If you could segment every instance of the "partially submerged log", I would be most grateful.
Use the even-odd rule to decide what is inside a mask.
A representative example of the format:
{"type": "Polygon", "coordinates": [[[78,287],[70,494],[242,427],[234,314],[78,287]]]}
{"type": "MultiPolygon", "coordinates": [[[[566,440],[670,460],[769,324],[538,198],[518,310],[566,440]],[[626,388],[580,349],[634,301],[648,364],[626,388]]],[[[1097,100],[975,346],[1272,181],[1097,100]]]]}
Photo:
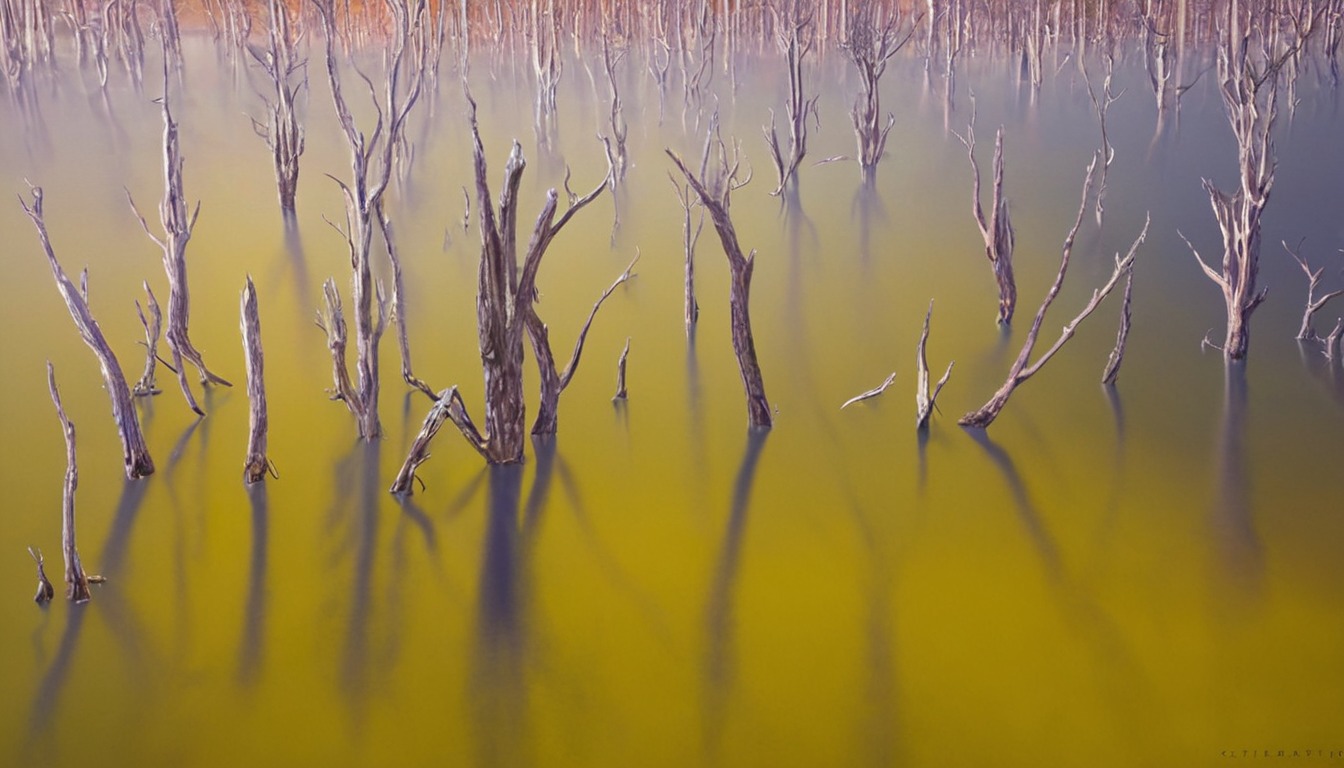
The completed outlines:
{"type": "Polygon", "coordinates": [[[1309,282],[1306,303],[1302,320],[1296,339],[1304,341],[1319,341],[1320,337],[1313,328],[1312,321],[1314,314],[1324,307],[1331,299],[1344,294],[1344,289],[1335,290],[1317,298],[1315,294],[1324,271],[1324,266],[1312,270],[1307,260],[1300,254],[1301,242],[1294,248],[1290,248],[1285,242],[1281,240],[1282,247],[1294,258],[1308,278],[1309,282]]]}
{"type": "Polygon", "coordinates": [[[59,291],[84,342],[97,356],[122,445],[124,466],[128,478],[134,479],[154,473],[154,465],[144,439],[129,387],[114,353],[89,309],[85,295],[70,280],[57,260],[48,235],[43,215],[43,193],[41,187],[31,187],[32,204],[20,199],[21,206],[33,222],[59,291]]]}
{"type": "Polygon", "coordinates": [[[424,485],[415,472],[430,456],[429,447],[432,440],[446,421],[453,422],[473,446],[489,461],[490,455],[485,449],[486,441],[470,418],[457,388],[453,386],[439,393],[408,453],[407,457],[389,489],[390,493],[397,495],[413,493],[413,482],[420,482],[422,489],[424,485]]]}
{"type": "Polygon", "coordinates": [[[750,428],[771,428],[774,419],[764,390],[763,379],[756,356],[749,311],[750,290],[756,251],[744,256],[728,211],[732,192],[750,181],[750,176],[740,182],[737,177],[739,165],[736,146],[731,164],[724,143],[719,139],[717,143],[717,162],[715,168],[709,170],[704,162],[698,178],[670,148],[665,150],[709,213],[720,239],[731,273],[730,296],[730,318],[733,346],[745,390],[750,428]]]}
{"type": "Polygon", "coordinates": [[[570,358],[563,371],[557,371],[555,360],[550,348],[548,329],[535,312],[535,306],[529,306],[526,321],[527,330],[540,375],[540,393],[538,414],[531,431],[533,435],[556,434],[558,426],[558,407],[560,394],[570,383],[578,367],[587,335],[598,312],[603,304],[618,287],[633,277],[632,271],[639,258],[639,251],[620,276],[607,288],[595,303],[578,336],[570,358]]]}
{"type": "Polygon", "coordinates": [[[885,392],[895,380],[896,373],[892,372],[879,386],[859,394],[851,398],[842,404],[840,408],[842,410],[853,404],[877,397],[885,392]]]}
{"type": "Polygon", "coordinates": [[[78,472],[76,460],[75,427],[65,413],[56,384],[53,365],[47,361],[47,374],[49,391],[61,423],[66,450],[67,464],[64,480],[62,514],[62,549],[65,565],[65,580],[67,587],[67,598],[78,603],[90,600],[89,583],[78,554],[75,538],[75,494],[78,482],[78,472]]]}
{"type": "Polygon", "coordinates": [[[200,203],[188,214],[183,182],[183,159],[180,151],[178,125],[171,112],[171,88],[168,62],[165,58],[163,78],[164,92],[160,102],[164,126],[163,152],[164,192],[159,207],[160,220],[165,235],[161,238],[154,233],[136,205],[130,191],[126,192],[131,209],[147,235],[162,251],[162,261],[169,284],[169,295],[165,338],[169,347],[180,387],[190,408],[199,415],[204,415],[188,384],[185,362],[189,362],[197,369],[200,384],[219,384],[230,387],[231,383],[210,371],[189,337],[190,298],[185,258],[187,245],[192,235],[200,210],[200,203]]]}
{"type": "Polygon", "coordinates": [[[249,484],[263,480],[268,472],[275,474],[267,455],[268,414],[264,378],[264,359],[260,333],[260,324],[256,292],[252,279],[248,274],[240,302],[240,323],[244,346],[249,404],[249,436],[244,471],[244,481],[249,484]]]}
{"type": "Polygon", "coordinates": [[[1046,314],[1061,288],[1068,267],[1075,238],[1087,206],[1088,196],[1097,162],[1095,157],[1088,167],[1077,217],[1063,244],[1060,268],[1035,317],[1022,348],[1011,366],[1005,382],[981,408],[965,415],[959,421],[960,425],[984,429],[994,421],[1016,388],[1040,370],[1074,335],[1078,325],[1090,315],[1113,290],[1122,276],[1127,275],[1132,268],[1139,245],[1145,240],[1148,228],[1148,221],[1124,258],[1116,254],[1114,271],[1102,288],[1094,290],[1090,300],[1080,313],[1065,325],[1058,340],[1032,364],[1030,360],[1046,314]]]}
{"type": "Polygon", "coordinates": [[[1121,317],[1116,342],[1104,368],[1101,381],[1103,385],[1112,386],[1117,379],[1125,352],[1132,320],[1131,299],[1132,295],[1133,275],[1131,270],[1126,279],[1126,286],[1121,309],[1121,317]]]}
{"type": "Polygon", "coordinates": [[[999,293],[997,321],[1001,325],[1010,323],[1015,309],[1016,289],[1013,266],[1014,232],[1003,190],[1003,126],[997,130],[993,160],[993,183],[990,216],[986,219],[981,203],[981,175],[975,156],[974,108],[966,137],[957,136],[967,148],[973,173],[972,212],[985,244],[985,254],[992,267],[999,293]]]}
{"type": "Polygon", "coordinates": [[[930,323],[934,300],[930,300],[917,348],[917,382],[916,399],[917,411],[916,426],[917,430],[926,428],[932,413],[936,406],[936,399],[950,377],[955,361],[950,361],[945,372],[930,392],[929,384],[930,374],[927,362],[926,346],[930,331],[930,323]]]}

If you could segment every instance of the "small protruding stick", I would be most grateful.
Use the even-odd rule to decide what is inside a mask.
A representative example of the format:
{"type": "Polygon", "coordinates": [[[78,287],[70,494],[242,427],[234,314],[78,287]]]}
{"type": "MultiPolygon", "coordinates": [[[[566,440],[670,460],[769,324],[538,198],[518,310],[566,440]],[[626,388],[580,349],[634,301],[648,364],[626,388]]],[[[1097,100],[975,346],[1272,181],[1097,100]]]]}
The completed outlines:
{"type": "Polygon", "coordinates": [[[159,395],[162,391],[157,388],[155,378],[156,366],[158,361],[157,344],[161,334],[162,322],[162,314],[158,303],[147,282],[142,282],[147,295],[147,304],[150,319],[148,321],[139,301],[136,301],[137,314],[145,330],[146,360],[144,372],[132,389],[132,393],[138,397],[159,395]]]}
{"type": "Polygon", "coordinates": [[[1324,353],[1327,358],[1332,361],[1336,360],[1341,354],[1341,336],[1344,335],[1344,318],[1338,318],[1336,324],[1325,340],[1325,348],[1324,353]]]}
{"type": "Polygon", "coordinates": [[[1003,129],[1001,125],[996,133],[993,161],[993,188],[989,217],[987,221],[981,203],[981,174],[975,157],[974,106],[966,137],[956,135],[967,149],[973,173],[973,187],[972,212],[985,245],[985,254],[992,266],[999,292],[999,303],[997,322],[1002,325],[1010,323],[1015,309],[1016,290],[1013,266],[1014,232],[1007,203],[1004,198],[1003,129]]]}
{"type": "Polygon", "coordinates": [[[413,388],[422,392],[432,400],[436,398],[434,391],[422,380],[414,375],[412,367],[408,333],[406,325],[405,290],[402,266],[391,222],[380,202],[377,206],[376,213],[384,239],[388,257],[393,269],[393,287],[391,316],[397,326],[399,347],[402,363],[401,373],[404,381],[413,388]]]}
{"type": "Polygon", "coordinates": [[[892,372],[884,381],[882,384],[875,388],[864,392],[851,398],[841,405],[841,410],[855,403],[874,398],[882,394],[894,381],[896,373],[892,372]]]}
{"type": "Polygon", "coordinates": [[[32,205],[20,198],[21,206],[34,224],[56,283],[82,339],[99,359],[105,387],[111,401],[113,415],[123,447],[124,468],[128,478],[134,479],[154,473],[154,465],[145,442],[129,388],[117,359],[90,310],[84,296],[68,277],[55,256],[43,217],[43,194],[40,187],[31,187],[32,205]]]}
{"type": "Polygon", "coordinates": [[[1309,282],[1307,298],[1303,318],[1296,339],[1306,341],[1320,340],[1312,325],[1312,319],[1314,314],[1333,298],[1344,294],[1344,289],[1337,290],[1326,294],[1319,298],[1315,298],[1315,292],[1319,285],[1321,277],[1324,271],[1324,266],[1312,270],[1307,260],[1300,255],[1301,241],[1296,249],[1288,247],[1285,241],[1281,241],[1282,246],[1294,259],[1300,266],[1308,278],[1309,282]]]}
{"type": "Polygon", "coordinates": [[[56,384],[53,365],[48,360],[47,368],[49,391],[62,425],[67,459],[67,465],[64,482],[62,514],[62,547],[65,563],[65,579],[67,586],[67,598],[76,602],[87,602],[90,598],[88,583],[75,545],[75,493],[78,482],[78,472],[76,460],[75,427],[65,413],[56,384]]]}
{"type": "Polygon", "coordinates": [[[945,373],[930,392],[929,387],[929,372],[926,353],[927,340],[930,333],[930,325],[933,303],[931,299],[925,318],[921,335],[917,347],[917,390],[916,394],[917,412],[916,430],[926,428],[932,413],[936,406],[936,398],[950,377],[955,361],[950,361],[945,373]]]}
{"type": "Polygon", "coordinates": [[[621,401],[626,400],[628,395],[627,391],[626,382],[627,361],[630,348],[630,338],[628,337],[618,361],[617,370],[617,389],[612,401],[621,401]]]}
{"type": "Polygon", "coordinates": [[[416,471],[429,457],[429,445],[445,421],[452,421],[475,449],[488,459],[486,441],[468,415],[457,387],[454,386],[439,393],[409,451],[408,455],[389,490],[393,494],[413,494],[413,482],[418,481],[416,471]]]}
{"type": "Polygon", "coordinates": [[[29,546],[28,551],[30,555],[34,560],[37,568],[38,584],[37,591],[34,599],[39,605],[43,605],[50,601],[54,596],[54,588],[45,573],[44,566],[44,560],[40,550],[35,550],[29,546]]]}
{"type": "Polygon", "coordinates": [[[1110,354],[1101,379],[1103,385],[1112,386],[1117,379],[1124,355],[1132,318],[1131,303],[1133,276],[1132,269],[1127,277],[1126,287],[1122,303],[1120,323],[1115,346],[1110,354]]]}
{"type": "Polygon", "coordinates": [[[247,391],[250,405],[249,416],[249,435],[243,480],[249,484],[263,480],[268,472],[273,471],[266,454],[267,446],[268,415],[263,373],[264,363],[256,290],[249,274],[240,301],[241,329],[244,345],[247,380],[247,391]]]}

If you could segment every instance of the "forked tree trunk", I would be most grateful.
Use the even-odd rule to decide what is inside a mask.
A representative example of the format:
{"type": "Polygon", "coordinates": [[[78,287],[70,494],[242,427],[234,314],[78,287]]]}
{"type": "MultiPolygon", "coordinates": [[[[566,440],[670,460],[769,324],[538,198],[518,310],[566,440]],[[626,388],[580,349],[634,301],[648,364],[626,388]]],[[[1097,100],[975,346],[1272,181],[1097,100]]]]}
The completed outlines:
{"type": "Polygon", "coordinates": [[[966,137],[957,136],[967,148],[973,173],[972,212],[985,245],[985,254],[992,267],[999,293],[997,320],[999,324],[1010,324],[1015,309],[1016,290],[1013,266],[1014,232],[1003,190],[1004,181],[1003,158],[1003,127],[997,129],[993,162],[993,183],[990,215],[987,221],[981,203],[981,176],[975,156],[974,107],[966,137]]]}
{"type": "Polygon", "coordinates": [[[299,93],[307,88],[307,60],[299,54],[299,35],[294,30],[290,11],[284,0],[268,0],[269,20],[267,48],[263,51],[253,47],[248,49],[266,73],[271,83],[272,94],[266,99],[268,115],[266,126],[253,120],[254,131],[265,140],[271,152],[281,213],[288,218],[294,216],[299,172],[299,161],[305,147],[305,135],[296,111],[299,93]],[[294,75],[301,71],[303,77],[295,82],[294,75]]]}
{"type": "Polygon", "coordinates": [[[113,415],[122,444],[125,473],[133,479],[154,473],[154,465],[145,442],[130,390],[116,357],[89,309],[86,297],[69,279],[57,260],[50,242],[43,215],[43,194],[40,187],[32,187],[32,205],[21,199],[21,204],[25,212],[33,222],[58,288],[82,338],[99,360],[105,388],[111,401],[113,415]]]}
{"type": "Polygon", "coordinates": [[[728,211],[732,191],[747,183],[737,181],[737,159],[730,165],[722,141],[718,141],[718,168],[697,177],[670,148],[665,150],[697,195],[710,216],[717,232],[729,264],[731,278],[729,295],[732,342],[746,396],[750,428],[767,428],[772,427],[773,417],[766,395],[754,344],[749,310],[751,282],[754,268],[755,250],[744,256],[728,211]]]}
{"type": "MultiPolygon", "coordinates": [[[[185,196],[183,178],[183,160],[180,149],[178,125],[171,112],[171,86],[166,51],[163,77],[164,93],[160,103],[164,126],[163,151],[164,192],[159,207],[160,220],[164,231],[162,239],[152,232],[127,189],[127,196],[130,206],[145,232],[162,251],[162,261],[169,284],[169,293],[165,339],[169,347],[181,390],[190,408],[199,415],[204,415],[188,384],[185,363],[190,362],[197,370],[201,385],[213,383],[231,387],[228,381],[210,371],[189,337],[190,297],[186,265],[186,248],[194,230],[200,208],[199,201],[189,215],[185,196]]],[[[171,8],[171,0],[164,0],[167,7],[171,8]]]]}

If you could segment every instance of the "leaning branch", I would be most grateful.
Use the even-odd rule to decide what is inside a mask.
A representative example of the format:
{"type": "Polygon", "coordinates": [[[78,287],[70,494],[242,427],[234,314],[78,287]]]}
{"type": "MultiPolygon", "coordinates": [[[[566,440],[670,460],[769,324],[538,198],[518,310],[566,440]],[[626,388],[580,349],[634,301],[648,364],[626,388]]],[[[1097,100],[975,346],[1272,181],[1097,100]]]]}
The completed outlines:
{"type": "Polygon", "coordinates": [[[90,598],[88,580],[81,563],[75,543],[75,494],[78,483],[78,472],[76,460],[75,429],[64,410],[56,384],[53,365],[47,361],[47,375],[50,394],[62,426],[67,458],[67,465],[64,482],[62,513],[62,548],[65,564],[65,579],[67,586],[67,598],[78,603],[87,602],[90,598]]]}

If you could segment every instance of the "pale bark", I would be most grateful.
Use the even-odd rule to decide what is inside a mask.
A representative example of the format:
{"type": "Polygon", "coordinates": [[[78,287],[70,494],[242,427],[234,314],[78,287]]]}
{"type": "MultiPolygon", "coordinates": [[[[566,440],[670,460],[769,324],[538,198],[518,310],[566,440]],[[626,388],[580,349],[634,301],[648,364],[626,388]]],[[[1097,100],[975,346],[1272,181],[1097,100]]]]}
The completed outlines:
{"type": "Polygon", "coordinates": [[[62,513],[62,549],[65,566],[65,580],[67,587],[67,598],[78,603],[90,600],[89,581],[84,571],[76,546],[75,513],[75,494],[78,483],[78,470],[76,460],[76,435],[74,426],[65,413],[56,384],[53,365],[47,361],[47,375],[50,394],[61,423],[66,451],[67,465],[64,479],[62,513]]]}
{"type": "Polygon", "coordinates": [[[1126,286],[1121,309],[1121,317],[1116,342],[1105,366],[1101,380],[1103,385],[1113,385],[1117,379],[1124,356],[1132,320],[1131,303],[1133,276],[1132,269],[1126,280],[1126,286]]]}
{"type": "Polygon", "coordinates": [[[57,260],[50,241],[43,216],[43,194],[40,187],[32,187],[32,205],[20,198],[21,206],[33,222],[58,288],[84,342],[97,356],[122,445],[124,466],[128,478],[134,479],[153,473],[154,465],[144,439],[129,387],[114,353],[89,309],[86,298],[69,279],[57,260]]]}
{"type": "Polygon", "coordinates": [[[146,359],[144,373],[131,390],[136,397],[157,395],[161,393],[156,384],[156,367],[158,362],[157,345],[162,330],[162,315],[158,302],[147,282],[141,283],[146,291],[149,314],[148,320],[139,301],[136,301],[137,314],[145,331],[146,359]]]}
{"type": "Polygon", "coordinates": [[[613,401],[625,401],[628,397],[626,379],[627,365],[630,348],[630,338],[627,338],[624,348],[618,360],[617,369],[617,379],[616,392],[613,397],[613,401]]]}
{"type": "Polygon", "coordinates": [[[1038,339],[1045,315],[1060,291],[1068,267],[1075,238],[1085,212],[1096,163],[1095,158],[1088,167],[1076,220],[1064,241],[1060,268],[1052,285],[1038,310],[1021,350],[1011,366],[1005,382],[981,408],[962,417],[959,421],[960,425],[985,429],[994,421],[1017,387],[1039,371],[1074,335],[1078,325],[1097,309],[1118,283],[1121,277],[1127,275],[1132,268],[1139,245],[1145,240],[1148,228],[1148,222],[1123,259],[1116,254],[1115,267],[1111,276],[1101,288],[1094,291],[1090,300],[1080,313],[1065,325],[1057,341],[1032,364],[1030,358],[1038,339]]]}
{"type": "Polygon", "coordinates": [[[254,129],[266,142],[271,151],[279,201],[282,214],[293,217],[299,176],[299,162],[305,147],[305,132],[299,121],[296,109],[300,92],[307,90],[307,59],[300,56],[299,45],[304,33],[295,31],[290,9],[283,0],[268,0],[269,22],[267,47],[263,50],[249,46],[249,51],[266,73],[272,86],[271,96],[262,98],[266,103],[268,120],[265,126],[253,120],[254,129]],[[294,77],[297,73],[303,74],[299,80],[294,77]]]}
{"type": "Polygon", "coordinates": [[[849,399],[840,406],[842,410],[853,404],[877,397],[885,392],[895,380],[896,373],[892,372],[879,386],[864,392],[849,399]]]}
{"type": "Polygon", "coordinates": [[[851,31],[842,46],[858,71],[862,89],[851,110],[851,118],[857,141],[857,156],[862,178],[866,183],[875,180],[876,167],[884,153],[886,141],[895,121],[894,114],[888,112],[885,123],[881,123],[881,113],[879,83],[890,59],[912,39],[919,19],[915,18],[903,32],[904,21],[899,11],[894,11],[886,21],[881,21],[876,6],[867,3],[853,18],[846,19],[851,31]]]}
{"type": "Polygon", "coordinates": [[[1284,248],[1294,259],[1299,265],[1308,278],[1309,282],[1306,303],[1302,320],[1296,339],[1306,341],[1319,341],[1320,337],[1313,328],[1312,321],[1314,314],[1324,307],[1331,299],[1344,294],[1344,289],[1332,291],[1318,298],[1315,294],[1324,271],[1324,266],[1312,270],[1308,262],[1299,252],[1301,247],[1301,242],[1296,249],[1287,247],[1286,242],[1280,241],[1284,248]]]}
{"type": "Polygon", "coordinates": [[[1015,309],[1016,289],[1013,267],[1014,232],[1003,191],[1004,179],[1003,154],[1003,126],[997,130],[993,160],[993,183],[990,213],[987,221],[981,203],[981,174],[974,154],[976,144],[974,132],[975,108],[965,137],[957,136],[967,148],[973,173],[972,212],[985,245],[985,254],[991,265],[999,292],[997,320],[999,324],[1010,324],[1015,309]]]}
{"type": "Polygon", "coordinates": [[[268,472],[275,474],[267,455],[268,412],[264,380],[264,362],[258,306],[255,288],[249,274],[240,302],[240,323],[244,346],[249,404],[249,437],[244,469],[244,481],[249,484],[263,480],[268,472]]]}
{"type": "Polygon", "coordinates": [[[763,379],[757,359],[751,325],[749,307],[750,289],[756,254],[754,250],[744,256],[728,211],[732,191],[746,184],[751,178],[738,182],[737,177],[738,163],[736,157],[730,165],[721,140],[718,144],[718,168],[708,172],[703,168],[699,178],[687,168],[680,157],[670,149],[665,150],[699,198],[701,203],[708,212],[718,234],[730,267],[730,318],[733,346],[746,396],[750,428],[771,428],[773,417],[764,389],[763,379]]]}
{"type": "Polygon", "coordinates": [[[950,361],[944,374],[930,392],[929,386],[930,374],[928,366],[926,348],[929,335],[933,301],[931,299],[926,315],[917,347],[917,378],[916,399],[917,411],[916,426],[917,430],[926,428],[932,413],[936,406],[936,399],[950,377],[955,361],[950,361]]]}
{"type": "Polygon", "coordinates": [[[777,35],[777,45],[785,55],[789,93],[785,108],[789,132],[787,153],[781,148],[775,125],[775,114],[772,108],[770,125],[762,130],[771,151],[771,157],[777,173],[778,183],[772,195],[779,196],[791,180],[796,184],[796,171],[806,154],[808,134],[807,119],[809,115],[816,116],[816,105],[819,95],[808,98],[804,90],[802,61],[816,44],[811,14],[794,13],[787,18],[776,13],[776,22],[781,28],[777,35]]]}
{"type": "Polygon", "coordinates": [[[37,591],[33,600],[40,605],[44,605],[54,598],[54,588],[45,573],[43,556],[40,551],[29,547],[28,552],[35,562],[37,570],[38,583],[37,591]]]}

